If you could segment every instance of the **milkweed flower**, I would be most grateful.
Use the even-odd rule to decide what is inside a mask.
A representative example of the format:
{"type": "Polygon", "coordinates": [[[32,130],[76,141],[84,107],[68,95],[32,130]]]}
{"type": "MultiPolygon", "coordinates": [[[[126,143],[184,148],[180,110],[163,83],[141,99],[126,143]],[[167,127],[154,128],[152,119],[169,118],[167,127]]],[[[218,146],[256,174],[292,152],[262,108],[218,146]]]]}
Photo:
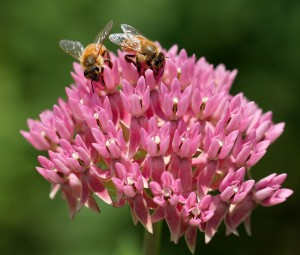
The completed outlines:
{"type": "Polygon", "coordinates": [[[191,252],[195,252],[197,232],[203,232],[208,243],[214,235],[223,221],[226,226],[226,234],[237,234],[237,227],[244,222],[248,233],[250,233],[250,217],[253,210],[259,205],[270,206],[284,202],[294,191],[282,187],[286,174],[272,174],[258,181],[252,179],[250,173],[255,165],[265,154],[268,148],[283,132],[284,123],[275,124],[272,120],[272,112],[263,113],[256,103],[247,99],[242,93],[231,95],[230,89],[238,71],[227,71],[224,65],[212,66],[203,57],[197,60],[194,54],[190,58],[185,50],[178,51],[178,46],[173,46],[169,51],[162,50],[167,57],[163,75],[159,78],[155,77],[150,68],[141,76],[135,66],[124,59],[125,52],[119,50],[117,56],[111,53],[112,67],[104,66],[103,76],[106,86],[94,82],[92,90],[91,82],[84,77],[82,68],[76,62],[72,74],[75,83],[66,88],[67,100],[58,99],[58,104],[51,110],[42,111],[39,120],[28,119],[29,131],[21,131],[24,138],[38,150],[47,151],[49,156],[38,156],[39,165],[36,169],[42,177],[53,186],[50,195],[51,199],[60,191],[68,203],[72,218],[84,206],[98,212],[100,211],[96,198],[100,199],[111,206],[120,207],[129,204],[135,225],[140,222],[149,232],[153,231],[153,223],[165,220],[169,228],[172,241],[176,243],[184,236],[191,252]]]}

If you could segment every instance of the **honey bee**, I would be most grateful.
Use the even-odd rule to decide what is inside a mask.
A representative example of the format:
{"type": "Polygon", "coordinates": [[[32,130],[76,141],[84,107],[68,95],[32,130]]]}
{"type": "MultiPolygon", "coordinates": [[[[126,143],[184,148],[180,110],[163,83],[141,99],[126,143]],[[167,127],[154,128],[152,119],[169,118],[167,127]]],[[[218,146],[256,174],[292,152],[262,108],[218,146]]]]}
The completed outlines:
{"type": "Polygon", "coordinates": [[[110,41],[120,46],[124,50],[134,54],[129,54],[125,55],[125,60],[129,63],[133,63],[136,67],[141,76],[149,67],[153,72],[155,77],[160,78],[163,74],[165,63],[165,56],[160,50],[157,44],[143,36],[140,32],[131,26],[126,24],[122,24],[121,27],[124,33],[116,33],[109,36],[110,41]]]}
{"type": "Polygon", "coordinates": [[[89,44],[86,48],[78,41],[62,40],[59,43],[61,49],[72,56],[79,61],[84,71],[84,76],[92,81],[92,86],[94,82],[100,82],[105,87],[103,75],[103,67],[106,63],[111,69],[112,65],[109,53],[103,43],[108,36],[113,24],[113,21],[109,21],[103,29],[99,33],[96,37],[93,43],[89,44]]]}

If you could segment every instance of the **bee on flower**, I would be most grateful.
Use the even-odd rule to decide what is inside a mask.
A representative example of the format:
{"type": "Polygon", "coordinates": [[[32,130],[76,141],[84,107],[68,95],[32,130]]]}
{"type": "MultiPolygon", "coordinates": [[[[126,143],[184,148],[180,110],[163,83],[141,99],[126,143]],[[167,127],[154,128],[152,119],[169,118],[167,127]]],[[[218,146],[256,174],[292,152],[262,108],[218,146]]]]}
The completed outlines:
{"type": "Polygon", "coordinates": [[[129,63],[133,63],[136,67],[140,75],[143,75],[148,68],[152,70],[156,78],[160,78],[163,74],[166,61],[165,60],[166,58],[164,54],[156,43],[148,39],[138,31],[138,30],[127,24],[122,24],[121,27],[124,33],[116,33],[109,36],[110,41],[120,46],[125,51],[129,53],[125,55],[125,60],[129,63]]]}
{"type": "Polygon", "coordinates": [[[59,43],[61,49],[72,56],[79,61],[84,71],[84,76],[89,79],[93,82],[100,82],[104,87],[105,85],[104,79],[103,77],[104,65],[108,65],[111,69],[112,65],[112,61],[111,63],[109,52],[103,44],[105,40],[108,36],[111,30],[114,21],[109,21],[103,29],[99,32],[94,41],[94,42],[85,47],[78,41],[62,40],[59,43]]]}

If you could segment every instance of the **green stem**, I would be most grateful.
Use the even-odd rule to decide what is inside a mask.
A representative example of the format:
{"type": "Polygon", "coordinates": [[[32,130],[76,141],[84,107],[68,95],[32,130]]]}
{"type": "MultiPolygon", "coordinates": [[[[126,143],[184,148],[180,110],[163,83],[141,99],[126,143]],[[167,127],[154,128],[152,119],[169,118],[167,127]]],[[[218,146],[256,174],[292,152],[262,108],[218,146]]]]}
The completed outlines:
{"type": "Polygon", "coordinates": [[[144,235],[144,240],[143,251],[143,255],[156,255],[160,254],[160,245],[161,237],[162,221],[153,225],[153,234],[150,234],[145,228],[144,235]]]}

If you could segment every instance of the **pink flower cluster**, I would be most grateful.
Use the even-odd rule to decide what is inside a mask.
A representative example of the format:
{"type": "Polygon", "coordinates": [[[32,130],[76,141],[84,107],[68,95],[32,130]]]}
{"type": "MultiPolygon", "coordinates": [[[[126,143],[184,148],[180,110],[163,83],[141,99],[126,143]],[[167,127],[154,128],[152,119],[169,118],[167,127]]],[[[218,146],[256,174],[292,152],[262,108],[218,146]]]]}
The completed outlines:
{"type": "Polygon", "coordinates": [[[153,223],[165,220],[171,233],[171,240],[177,243],[180,237],[184,236],[191,252],[195,251],[197,231],[205,233],[205,241],[209,242],[223,221],[226,225],[226,234],[237,233],[237,227],[245,221],[246,231],[250,232],[249,219],[252,211],[257,205],[270,206],[283,202],[292,194],[292,190],[281,188],[287,174],[272,174],[258,181],[251,179],[250,169],[264,156],[269,145],[283,133],[284,123],[273,124],[271,112],[264,113],[253,101],[248,101],[242,93],[233,96],[228,93],[238,71],[227,71],[222,64],[215,68],[203,58],[196,60],[195,56],[189,57],[184,49],[179,52],[177,46],[173,46],[169,51],[163,51],[167,57],[163,77],[156,78],[150,68],[141,76],[134,65],[125,61],[125,52],[119,51],[116,57],[112,52],[112,69],[104,65],[104,74],[105,88],[99,84],[92,89],[90,80],[85,79],[80,65],[75,63],[73,76],[75,84],[66,88],[68,98],[66,102],[60,99],[53,109],[42,112],[39,120],[28,119],[29,132],[21,131],[23,136],[38,150],[48,150],[48,157],[39,156],[38,160],[41,166],[35,169],[52,185],[51,198],[60,190],[67,201],[72,218],[84,205],[95,211],[100,211],[95,196],[113,206],[118,207],[129,204],[135,225],[138,221],[151,233],[153,223]]]}

